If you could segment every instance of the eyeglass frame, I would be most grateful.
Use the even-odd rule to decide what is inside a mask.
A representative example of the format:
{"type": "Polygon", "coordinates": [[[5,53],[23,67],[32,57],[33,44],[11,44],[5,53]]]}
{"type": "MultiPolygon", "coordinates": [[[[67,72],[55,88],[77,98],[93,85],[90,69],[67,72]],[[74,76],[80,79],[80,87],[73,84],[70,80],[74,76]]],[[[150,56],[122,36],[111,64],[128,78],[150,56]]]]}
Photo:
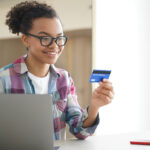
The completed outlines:
{"type": "Polygon", "coordinates": [[[50,46],[53,42],[54,40],[56,44],[56,45],[60,47],[62,46],[66,46],[64,45],[66,44],[68,40],[68,36],[64,35],[63,36],[59,36],[55,38],[51,36],[39,36],[29,33],[27,33],[25,34],[36,38],[40,40],[40,44],[45,47],[46,47],[50,46]],[[44,37],[51,37],[52,38],[51,42],[47,45],[43,45],[42,42],[42,38],[44,37]],[[60,37],[65,37],[66,39],[65,43],[62,45],[58,45],[57,43],[57,39],[60,37]]]}

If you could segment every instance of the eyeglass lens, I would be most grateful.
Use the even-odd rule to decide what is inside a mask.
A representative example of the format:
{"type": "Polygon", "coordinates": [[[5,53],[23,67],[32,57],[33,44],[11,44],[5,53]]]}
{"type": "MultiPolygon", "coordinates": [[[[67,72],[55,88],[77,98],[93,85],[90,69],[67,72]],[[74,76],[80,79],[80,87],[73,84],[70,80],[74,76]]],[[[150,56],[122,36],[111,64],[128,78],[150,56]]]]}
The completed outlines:
{"type": "Polygon", "coordinates": [[[54,40],[58,46],[62,46],[65,45],[65,44],[67,40],[68,39],[64,36],[59,36],[61,37],[56,37],[58,38],[54,39],[51,37],[42,37],[41,42],[42,45],[45,46],[51,45],[53,41],[54,40]]]}

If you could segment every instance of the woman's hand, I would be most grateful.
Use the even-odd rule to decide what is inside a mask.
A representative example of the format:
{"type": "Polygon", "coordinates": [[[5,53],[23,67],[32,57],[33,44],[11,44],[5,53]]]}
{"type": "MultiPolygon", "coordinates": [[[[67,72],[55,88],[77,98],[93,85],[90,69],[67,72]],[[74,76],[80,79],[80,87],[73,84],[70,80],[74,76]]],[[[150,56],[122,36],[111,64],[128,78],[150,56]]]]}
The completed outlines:
{"type": "Polygon", "coordinates": [[[99,86],[93,91],[92,99],[91,100],[91,105],[90,103],[91,107],[92,107],[96,109],[98,109],[103,106],[107,104],[111,103],[114,96],[114,89],[111,82],[109,80],[105,79],[104,78],[102,82],[99,82],[99,86]]]}
{"type": "Polygon", "coordinates": [[[90,126],[94,123],[98,113],[99,108],[107,104],[111,103],[114,96],[114,89],[111,82],[109,80],[105,79],[104,78],[102,82],[99,82],[99,86],[93,91],[92,97],[88,110],[88,117],[83,123],[83,127],[85,128],[90,126]]]}

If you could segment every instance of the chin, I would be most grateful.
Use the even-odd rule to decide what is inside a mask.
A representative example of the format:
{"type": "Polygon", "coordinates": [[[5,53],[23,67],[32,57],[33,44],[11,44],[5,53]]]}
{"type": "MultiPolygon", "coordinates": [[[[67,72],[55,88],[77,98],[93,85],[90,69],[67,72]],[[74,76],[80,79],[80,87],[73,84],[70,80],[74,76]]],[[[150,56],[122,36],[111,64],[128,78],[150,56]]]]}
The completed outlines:
{"type": "Polygon", "coordinates": [[[55,64],[58,58],[59,57],[54,57],[56,58],[44,58],[43,61],[45,64],[55,64]]]}
{"type": "Polygon", "coordinates": [[[48,64],[55,64],[57,60],[52,60],[50,61],[45,62],[48,64]]]}

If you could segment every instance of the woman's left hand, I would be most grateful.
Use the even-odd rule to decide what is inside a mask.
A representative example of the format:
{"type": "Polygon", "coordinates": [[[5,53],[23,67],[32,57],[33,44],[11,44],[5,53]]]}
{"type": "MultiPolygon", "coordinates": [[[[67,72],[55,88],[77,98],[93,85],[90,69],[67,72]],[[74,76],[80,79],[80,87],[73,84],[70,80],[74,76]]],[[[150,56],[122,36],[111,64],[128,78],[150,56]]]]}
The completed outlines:
{"type": "Polygon", "coordinates": [[[98,109],[103,106],[107,104],[111,103],[114,96],[114,89],[111,82],[109,80],[105,79],[104,78],[102,82],[99,82],[99,86],[93,91],[91,102],[91,106],[94,108],[98,109]]]}
{"type": "Polygon", "coordinates": [[[99,108],[107,104],[111,103],[114,96],[114,89],[111,82],[109,80],[105,79],[104,78],[102,82],[99,82],[99,86],[93,91],[92,97],[88,110],[88,118],[84,121],[83,126],[85,128],[86,128],[90,126],[94,123],[98,113],[99,108]]]}

